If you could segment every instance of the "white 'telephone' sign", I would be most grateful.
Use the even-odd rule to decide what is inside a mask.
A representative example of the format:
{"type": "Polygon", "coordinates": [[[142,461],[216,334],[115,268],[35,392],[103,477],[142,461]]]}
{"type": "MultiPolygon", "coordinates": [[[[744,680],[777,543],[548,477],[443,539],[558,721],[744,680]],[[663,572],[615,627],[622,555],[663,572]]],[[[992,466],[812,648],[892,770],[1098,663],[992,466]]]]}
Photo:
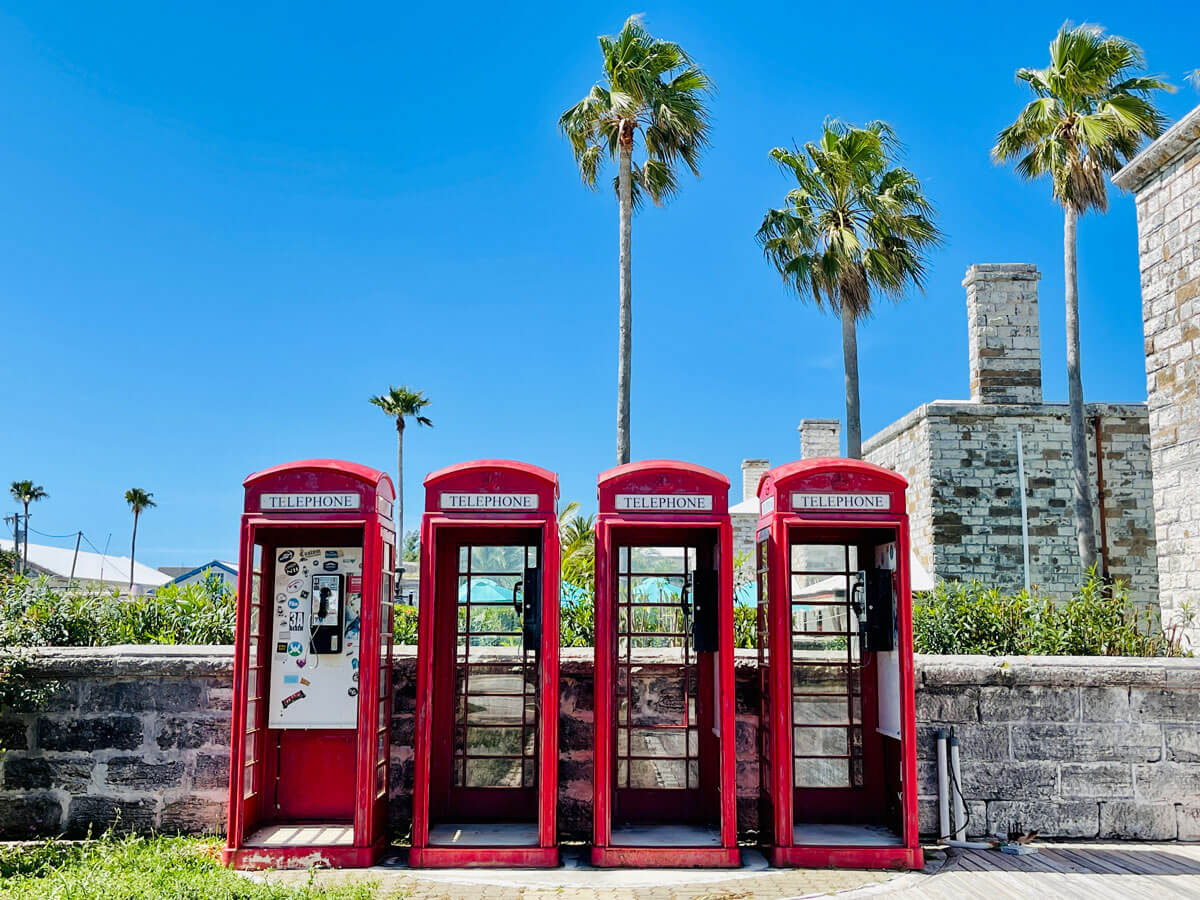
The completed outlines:
{"type": "Polygon", "coordinates": [[[650,512],[669,511],[681,511],[690,512],[711,511],[713,507],[713,495],[691,494],[617,494],[615,500],[615,508],[619,511],[650,512]]]}
{"type": "Polygon", "coordinates": [[[891,499],[888,493],[812,493],[792,492],[791,497],[792,510],[820,510],[862,512],[870,512],[889,511],[891,499]]]}
{"type": "Polygon", "coordinates": [[[356,510],[360,508],[360,495],[352,492],[337,492],[335,493],[309,493],[263,494],[260,498],[260,510],[265,511],[331,511],[356,510]]]}
{"type": "Polygon", "coordinates": [[[440,496],[440,509],[447,510],[509,511],[519,512],[526,511],[535,511],[538,506],[538,495],[522,493],[459,493],[443,492],[440,496]]]}

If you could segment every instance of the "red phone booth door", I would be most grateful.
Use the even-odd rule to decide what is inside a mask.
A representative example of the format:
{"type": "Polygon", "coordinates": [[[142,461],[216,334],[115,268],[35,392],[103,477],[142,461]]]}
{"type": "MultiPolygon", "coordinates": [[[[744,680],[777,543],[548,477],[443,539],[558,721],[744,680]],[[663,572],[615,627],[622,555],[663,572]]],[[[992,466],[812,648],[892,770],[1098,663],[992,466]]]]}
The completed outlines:
{"type": "Polygon", "coordinates": [[[615,671],[613,708],[616,712],[614,801],[612,842],[619,845],[626,839],[636,843],[640,826],[662,821],[683,824],[702,821],[714,815],[719,747],[712,735],[713,707],[712,654],[697,654],[692,647],[690,610],[685,587],[697,566],[698,547],[620,546],[617,551],[615,671]]]}
{"type": "MultiPolygon", "coordinates": [[[[433,781],[442,785],[443,801],[430,834],[430,844],[463,842],[462,821],[525,823],[527,843],[537,843],[537,758],[541,726],[538,693],[540,674],[540,648],[525,641],[523,628],[525,585],[530,578],[540,578],[539,540],[532,538],[519,544],[498,543],[495,534],[463,535],[440,546],[438,610],[439,646],[446,651],[438,654],[442,701],[434,740],[433,781]]],[[[521,838],[509,829],[505,836],[510,840],[521,838]]],[[[487,832],[480,839],[495,837],[487,832]]]]}

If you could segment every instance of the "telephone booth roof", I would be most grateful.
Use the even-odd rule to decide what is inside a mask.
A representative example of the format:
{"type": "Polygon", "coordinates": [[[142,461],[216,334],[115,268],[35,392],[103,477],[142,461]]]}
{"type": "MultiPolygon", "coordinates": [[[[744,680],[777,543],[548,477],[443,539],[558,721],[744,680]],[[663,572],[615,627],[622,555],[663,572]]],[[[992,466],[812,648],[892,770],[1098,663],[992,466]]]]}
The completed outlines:
{"type": "Polygon", "coordinates": [[[309,459],[279,464],[251,474],[244,479],[246,512],[375,512],[379,501],[378,511],[389,518],[391,513],[383,508],[396,498],[394,486],[389,474],[355,462],[330,459],[309,459]],[[262,503],[264,495],[278,496],[274,492],[302,497],[328,496],[325,492],[338,491],[352,491],[372,501],[361,509],[319,506],[269,509],[262,503]]]}
{"type": "Polygon", "coordinates": [[[525,462],[499,459],[482,459],[455,464],[428,474],[423,482],[426,489],[426,512],[447,512],[446,508],[440,502],[440,491],[499,493],[513,491],[532,491],[538,495],[537,512],[554,512],[559,493],[558,475],[548,470],[525,462]]]}
{"type": "Polygon", "coordinates": [[[865,461],[833,457],[821,457],[795,461],[772,468],[760,478],[757,491],[762,517],[775,513],[837,513],[841,512],[870,513],[902,513],[906,511],[904,496],[908,483],[905,478],[892,470],[865,461]],[[840,506],[815,502],[810,505],[799,505],[797,498],[814,498],[820,495],[834,495],[839,494],[863,498],[862,502],[876,505],[858,506],[840,506]],[[774,508],[766,508],[762,503],[775,497],[774,508]]]}
{"type": "Polygon", "coordinates": [[[628,506],[622,506],[621,499],[634,495],[676,495],[695,494],[712,496],[710,508],[700,509],[664,508],[660,510],[641,508],[640,512],[657,512],[677,514],[681,512],[724,515],[728,510],[729,479],[721,473],[699,465],[675,460],[645,460],[621,465],[602,472],[598,477],[599,514],[628,512],[628,506]]]}

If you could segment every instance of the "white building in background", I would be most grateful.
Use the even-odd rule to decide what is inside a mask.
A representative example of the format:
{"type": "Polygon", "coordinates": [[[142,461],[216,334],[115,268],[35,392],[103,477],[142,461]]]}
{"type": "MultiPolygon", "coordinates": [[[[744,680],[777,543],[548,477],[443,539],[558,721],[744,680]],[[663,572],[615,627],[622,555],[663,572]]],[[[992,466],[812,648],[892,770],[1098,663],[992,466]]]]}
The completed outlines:
{"type": "MultiPolygon", "coordinates": [[[[80,550],[77,555],[73,547],[63,548],[30,543],[28,547],[28,573],[33,576],[45,575],[53,587],[66,587],[69,581],[75,585],[93,585],[125,591],[129,589],[131,561],[129,557],[114,556],[80,550]]],[[[133,594],[146,593],[171,581],[170,577],[151,567],[133,561],[133,594]]],[[[14,548],[13,540],[0,538],[0,550],[11,552],[14,548]]],[[[23,554],[24,547],[20,546],[17,551],[23,554]]]]}

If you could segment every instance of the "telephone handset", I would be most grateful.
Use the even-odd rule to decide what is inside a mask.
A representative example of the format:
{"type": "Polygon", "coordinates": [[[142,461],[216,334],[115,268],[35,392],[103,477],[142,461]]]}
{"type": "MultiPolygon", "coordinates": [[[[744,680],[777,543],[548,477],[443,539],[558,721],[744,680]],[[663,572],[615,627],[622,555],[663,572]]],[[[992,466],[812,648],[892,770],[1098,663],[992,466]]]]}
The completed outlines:
{"type": "Polygon", "coordinates": [[[859,633],[860,645],[863,652],[880,652],[893,650],[895,643],[893,571],[885,569],[874,568],[858,571],[851,591],[851,606],[859,621],[859,633]]]}
{"type": "Polygon", "coordinates": [[[340,574],[315,574],[311,576],[310,611],[310,650],[316,654],[332,654],[341,653],[343,649],[342,642],[344,627],[344,576],[340,574]]]}

